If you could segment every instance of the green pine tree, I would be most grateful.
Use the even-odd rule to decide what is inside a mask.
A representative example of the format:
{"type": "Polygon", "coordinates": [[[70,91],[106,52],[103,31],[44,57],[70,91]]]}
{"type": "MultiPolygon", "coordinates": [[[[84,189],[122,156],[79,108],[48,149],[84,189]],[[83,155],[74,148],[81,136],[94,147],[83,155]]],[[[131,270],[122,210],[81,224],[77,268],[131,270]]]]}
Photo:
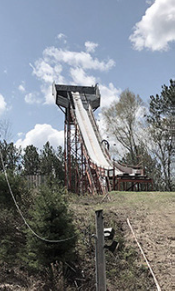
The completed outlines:
{"type": "Polygon", "coordinates": [[[37,196],[33,206],[30,212],[31,220],[30,224],[32,228],[37,234],[43,238],[43,240],[37,238],[29,229],[27,232],[27,254],[24,259],[27,263],[31,269],[43,270],[44,267],[48,266],[52,263],[57,262],[63,262],[71,259],[74,251],[76,240],[75,228],[72,221],[72,214],[68,211],[68,207],[64,197],[65,192],[64,188],[54,189],[54,187],[50,188],[45,186],[39,192],[37,196]],[[57,243],[53,243],[45,241],[44,239],[49,240],[64,240],[63,242],[57,243]],[[68,240],[67,238],[72,238],[68,240]]]}

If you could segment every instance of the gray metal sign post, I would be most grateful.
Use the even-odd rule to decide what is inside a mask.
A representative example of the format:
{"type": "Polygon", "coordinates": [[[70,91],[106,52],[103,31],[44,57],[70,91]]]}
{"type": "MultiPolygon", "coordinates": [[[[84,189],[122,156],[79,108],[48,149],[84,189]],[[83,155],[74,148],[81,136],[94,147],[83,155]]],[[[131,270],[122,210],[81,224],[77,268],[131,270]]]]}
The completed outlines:
{"type": "Polygon", "coordinates": [[[106,291],[106,267],[105,258],[104,239],[104,235],[103,216],[103,210],[97,210],[99,211],[95,211],[96,215],[96,291],[106,291]]]}

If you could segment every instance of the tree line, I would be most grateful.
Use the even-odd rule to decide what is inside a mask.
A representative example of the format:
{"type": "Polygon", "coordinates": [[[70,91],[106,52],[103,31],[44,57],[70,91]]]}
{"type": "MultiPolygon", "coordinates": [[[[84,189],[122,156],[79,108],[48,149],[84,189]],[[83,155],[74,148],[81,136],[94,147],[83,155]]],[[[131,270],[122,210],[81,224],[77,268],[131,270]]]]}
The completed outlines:
{"type": "MultiPolygon", "coordinates": [[[[13,142],[8,143],[6,140],[0,141],[0,149],[4,164],[5,168],[6,169],[24,176],[31,175],[39,175],[54,176],[62,185],[64,182],[64,156],[61,145],[56,150],[51,146],[49,142],[46,143],[40,151],[33,145],[28,145],[22,150],[21,148],[17,148],[13,142]]],[[[1,172],[3,170],[1,162],[0,167],[1,172]]]]}
{"type": "Polygon", "coordinates": [[[114,102],[110,107],[103,110],[102,114],[104,118],[106,127],[109,136],[120,145],[121,152],[123,149],[124,151],[123,157],[119,157],[120,150],[115,152],[120,162],[129,165],[143,167],[147,176],[153,178],[154,186],[154,190],[167,191],[175,191],[175,81],[171,80],[169,86],[163,85],[160,95],[158,94],[150,96],[149,109],[146,108],[140,96],[136,95],[128,89],[121,93],[119,101],[114,102]]]}

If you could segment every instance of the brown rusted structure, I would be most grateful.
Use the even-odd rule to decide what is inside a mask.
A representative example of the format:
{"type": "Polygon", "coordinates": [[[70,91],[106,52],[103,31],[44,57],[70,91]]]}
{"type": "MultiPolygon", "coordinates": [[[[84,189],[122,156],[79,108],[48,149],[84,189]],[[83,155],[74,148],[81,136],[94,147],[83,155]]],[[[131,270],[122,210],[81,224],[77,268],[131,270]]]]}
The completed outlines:
{"type": "Polygon", "coordinates": [[[93,111],[97,109],[100,105],[100,93],[97,85],[93,87],[83,86],[75,86],[59,85],[53,84],[53,94],[57,105],[58,105],[65,115],[64,133],[65,139],[64,143],[65,161],[65,184],[68,190],[81,194],[86,192],[94,194],[94,193],[105,194],[109,191],[114,190],[133,190],[137,191],[146,190],[150,190],[152,186],[152,180],[145,176],[142,169],[124,166],[111,160],[109,153],[102,141],[94,116],[93,111]]]}

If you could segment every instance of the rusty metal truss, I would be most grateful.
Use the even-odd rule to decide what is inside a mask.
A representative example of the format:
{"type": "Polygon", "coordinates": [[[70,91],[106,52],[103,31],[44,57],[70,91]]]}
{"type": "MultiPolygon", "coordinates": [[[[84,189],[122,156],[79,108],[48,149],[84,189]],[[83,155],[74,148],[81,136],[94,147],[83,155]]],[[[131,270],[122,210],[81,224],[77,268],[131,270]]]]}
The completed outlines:
{"type": "Polygon", "coordinates": [[[106,148],[102,146],[102,142],[94,116],[92,111],[98,108],[100,104],[100,94],[97,86],[92,87],[57,85],[53,84],[53,93],[57,105],[58,105],[65,115],[64,132],[64,147],[65,169],[65,184],[68,190],[80,194],[90,193],[93,195],[97,193],[100,194],[107,194],[110,190],[128,191],[126,190],[145,191],[152,190],[152,180],[144,176],[142,170],[139,170],[139,173],[133,172],[136,170],[114,163],[110,163],[111,167],[108,169],[98,165],[91,159],[82,133],[76,117],[72,91],[81,93],[81,100],[84,107],[88,112],[88,115],[97,139],[101,147],[102,152],[108,161],[111,159],[106,148]],[[116,168],[117,172],[122,174],[116,174],[116,168]],[[89,103],[91,109],[89,111],[89,103]]]}

